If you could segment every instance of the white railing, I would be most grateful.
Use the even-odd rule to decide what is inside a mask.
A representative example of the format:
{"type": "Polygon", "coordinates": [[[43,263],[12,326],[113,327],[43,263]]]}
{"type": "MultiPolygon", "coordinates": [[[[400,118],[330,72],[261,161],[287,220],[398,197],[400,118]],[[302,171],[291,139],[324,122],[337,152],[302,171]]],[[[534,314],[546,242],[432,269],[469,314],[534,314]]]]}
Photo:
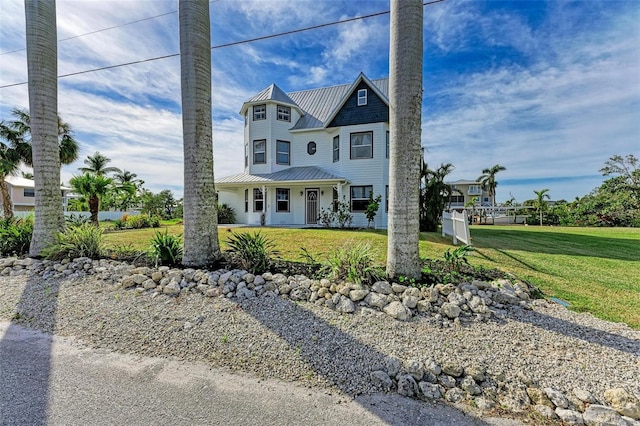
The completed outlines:
{"type": "Polygon", "coordinates": [[[451,235],[453,240],[453,244],[457,246],[458,241],[462,241],[464,244],[469,245],[471,244],[468,219],[466,211],[461,212],[454,211],[450,212],[443,212],[442,227],[442,236],[451,235]]]}

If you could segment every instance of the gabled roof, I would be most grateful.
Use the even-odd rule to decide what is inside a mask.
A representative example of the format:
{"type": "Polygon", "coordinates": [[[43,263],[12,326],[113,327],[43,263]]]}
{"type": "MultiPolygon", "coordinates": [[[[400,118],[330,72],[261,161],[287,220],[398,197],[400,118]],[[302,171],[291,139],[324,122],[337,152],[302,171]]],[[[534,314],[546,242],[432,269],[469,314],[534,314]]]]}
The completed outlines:
{"type": "Polygon", "coordinates": [[[480,185],[480,182],[473,180],[469,180],[462,179],[454,181],[450,181],[444,182],[449,185],[454,185],[458,184],[463,185],[480,185]]]}
{"type": "Polygon", "coordinates": [[[17,176],[13,176],[9,175],[10,176],[6,176],[4,180],[8,183],[15,187],[35,188],[34,180],[21,177],[17,176]]]}
{"type": "Polygon", "coordinates": [[[289,183],[300,182],[318,181],[335,182],[345,181],[347,179],[332,174],[318,167],[311,166],[305,167],[292,167],[274,173],[266,174],[250,174],[244,173],[221,178],[217,180],[214,184],[224,186],[234,186],[238,184],[247,184],[251,183],[264,184],[271,184],[285,182],[289,183]]]}
{"type": "Polygon", "coordinates": [[[271,85],[260,92],[248,100],[244,102],[240,112],[241,115],[244,115],[249,106],[257,103],[269,101],[273,101],[281,103],[290,105],[295,107],[299,107],[286,93],[275,84],[271,84],[271,85]]]}

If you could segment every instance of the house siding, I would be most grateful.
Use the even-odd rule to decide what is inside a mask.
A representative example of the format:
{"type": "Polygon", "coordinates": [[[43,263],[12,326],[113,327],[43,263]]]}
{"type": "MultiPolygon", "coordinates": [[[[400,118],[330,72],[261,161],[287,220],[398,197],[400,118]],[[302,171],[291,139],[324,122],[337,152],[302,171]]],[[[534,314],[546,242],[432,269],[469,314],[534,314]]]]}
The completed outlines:
{"type": "Polygon", "coordinates": [[[379,122],[389,122],[389,114],[388,107],[384,101],[376,94],[366,82],[362,81],[350,95],[346,102],[330,123],[328,127],[337,127],[379,122]],[[367,89],[367,105],[357,106],[357,92],[362,89],[367,89]]]}

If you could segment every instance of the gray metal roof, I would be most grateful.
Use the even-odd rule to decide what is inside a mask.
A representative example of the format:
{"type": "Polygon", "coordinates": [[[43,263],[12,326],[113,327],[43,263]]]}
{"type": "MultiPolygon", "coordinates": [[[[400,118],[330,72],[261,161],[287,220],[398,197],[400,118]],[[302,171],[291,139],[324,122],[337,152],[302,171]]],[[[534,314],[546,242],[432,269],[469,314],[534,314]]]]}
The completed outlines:
{"type": "Polygon", "coordinates": [[[281,89],[275,84],[271,84],[271,85],[260,92],[244,103],[251,103],[272,100],[274,101],[295,105],[297,104],[281,89]]]}
{"type": "Polygon", "coordinates": [[[224,186],[233,186],[236,184],[247,184],[251,183],[272,184],[281,182],[328,181],[344,181],[347,179],[332,174],[318,167],[311,166],[305,167],[292,167],[274,173],[266,174],[250,174],[244,173],[221,178],[216,181],[216,185],[221,184],[224,186]]]}

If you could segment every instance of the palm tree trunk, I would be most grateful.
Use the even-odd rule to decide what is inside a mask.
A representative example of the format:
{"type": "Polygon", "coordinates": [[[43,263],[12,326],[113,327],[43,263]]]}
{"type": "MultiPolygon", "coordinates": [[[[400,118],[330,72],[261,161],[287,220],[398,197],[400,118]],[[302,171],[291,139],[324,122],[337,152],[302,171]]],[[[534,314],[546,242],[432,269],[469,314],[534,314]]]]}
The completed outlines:
{"type": "Polygon", "coordinates": [[[4,180],[5,176],[0,175],[0,192],[2,196],[4,217],[5,219],[13,217],[13,211],[10,193],[8,188],[8,184],[4,180]]]}
{"type": "Polygon", "coordinates": [[[88,202],[92,225],[93,224],[97,226],[99,225],[98,217],[100,205],[100,200],[98,196],[94,195],[93,195],[91,197],[90,195],[88,202]]]}
{"type": "Polygon", "coordinates": [[[42,248],[55,241],[55,234],[64,228],[64,219],[62,207],[62,197],[60,187],[60,161],[58,141],[57,84],[57,53],[56,8],[55,0],[44,1],[32,0],[25,0],[27,58],[28,68],[28,83],[35,190],[35,212],[34,229],[29,252],[29,256],[40,256],[42,248]]]}
{"type": "Polygon", "coordinates": [[[217,213],[214,181],[212,139],[211,69],[210,26],[208,0],[180,0],[179,5],[183,132],[184,168],[184,241],[183,264],[187,266],[203,266],[215,260],[220,254],[217,227],[217,213]]]}
{"type": "Polygon", "coordinates": [[[389,194],[388,245],[387,274],[391,279],[401,276],[420,279],[419,236],[419,202],[421,158],[421,120],[423,45],[423,6],[421,0],[391,0],[390,37],[390,62],[389,101],[390,139],[389,194]]]}

